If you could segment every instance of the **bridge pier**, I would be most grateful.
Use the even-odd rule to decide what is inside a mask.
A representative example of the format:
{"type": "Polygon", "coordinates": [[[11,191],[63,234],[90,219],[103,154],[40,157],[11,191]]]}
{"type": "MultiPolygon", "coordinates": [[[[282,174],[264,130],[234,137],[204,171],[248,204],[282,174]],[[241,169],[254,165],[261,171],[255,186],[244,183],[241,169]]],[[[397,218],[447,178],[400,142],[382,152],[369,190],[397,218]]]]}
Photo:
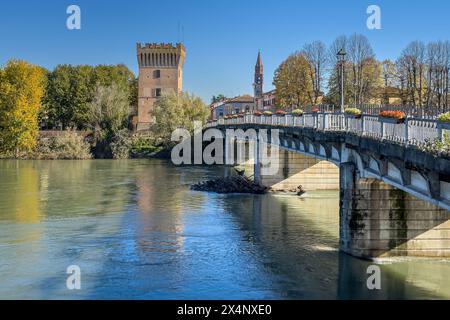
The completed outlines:
{"type": "Polygon", "coordinates": [[[435,257],[450,257],[450,223],[449,216],[447,211],[427,202],[418,199],[379,180],[370,178],[359,179],[354,163],[343,163],[340,167],[340,249],[349,254],[364,258],[376,258],[396,256],[435,257]]]}

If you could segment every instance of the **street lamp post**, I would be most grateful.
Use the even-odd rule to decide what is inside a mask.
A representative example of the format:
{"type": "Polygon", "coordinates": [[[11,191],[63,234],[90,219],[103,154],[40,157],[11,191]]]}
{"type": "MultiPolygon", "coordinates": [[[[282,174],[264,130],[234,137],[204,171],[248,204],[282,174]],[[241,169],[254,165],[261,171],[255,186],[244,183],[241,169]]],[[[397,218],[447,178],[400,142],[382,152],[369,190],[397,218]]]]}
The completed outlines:
{"type": "Polygon", "coordinates": [[[338,51],[337,55],[338,61],[340,65],[341,71],[341,95],[341,111],[343,114],[344,110],[344,106],[345,102],[344,97],[344,73],[345,59],[346,53],[343,47],[338,51]]]}

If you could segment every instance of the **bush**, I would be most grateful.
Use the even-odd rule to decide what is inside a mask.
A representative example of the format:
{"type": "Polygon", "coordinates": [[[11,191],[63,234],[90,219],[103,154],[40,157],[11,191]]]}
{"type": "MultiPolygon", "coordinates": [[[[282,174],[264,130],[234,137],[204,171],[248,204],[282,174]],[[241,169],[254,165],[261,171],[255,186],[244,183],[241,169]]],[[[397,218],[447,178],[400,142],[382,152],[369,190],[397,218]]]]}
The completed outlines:
{"type": "Polygon", "coordinates": [[[319,108],[315,107],[310,111],[313,113],[318,113],[320,111],[319,108]]]}
{"type": "Polygon", "coordinates": [[[270,111],[265,111],[262,113],[266,116],[271,116],[274,114],[270,111]]]}
{"type": "Polygon", "coordinates": [[[420,150],[437,156],[442,155],[446,156],[450,156],[450,138],[448,134],[449,133],[445,133],[442,141],[439,139],[431,140],[427,140],[424,144],[419,147],[420,150]]]}
{"type": "Polygon", "coordinates": [[[345,114],[353,115],[358,116],[362,114],[361,110],[357,108],[345,108],[344,111],[345,114]]]}
{"type": "Polygon", "coordinates": [[[123,129],[123,130],[118,131],[113,138],[111,143],[110,144],[111,151],[113,159],[128,159],[130,155],[130,153],[132,146],[132,140],[128,130],[127,129],[123,129]]]}
{"type": "Polygon", "coordinates": [[[31,159],[47,159],[51,160],[64,159],[77,159],[81,160],[86,159],[91,159],[90,146],[82,136],[72,131],[67,131],[58,136],[47,138],[43,137],[39,138],[36,148],[29,154],[25,157],[31,159]]]}
{"type": "Polygon", "coordinates": [[[161,151],[164,147],[159,146],[155,138],[148,136],[134,136],[131,140],[131,148],[130,152],[131,156],[137,158],[148,157],[157,152],[161,151]]]}
{"type": "Polygon", "coordinates": [[[295,116],[299,116],[303,115],[303,110],[301,109],[295,109],[292,111],[292,115],[295,116]]]}
{"type": "Polygon", "coordinates": [[[254,114],[256,116],[262,116],[263,114],[263,113],[259,111],[255,111],[254,114]]]}
{"type": "Polygon", "coordinates": [[[441,122],[443,122],[450,123],[450,112],[446,112],[448,113],[444,113],[438,116],[437,120],[441,122]]]}
{"type": "Polygon", "coordinates": [[[276,115],[283,116],[287,114],[288,113],[283,110],[279,109],[277,110],[276,111],[276,115]]]}
{"type": "Polygon", "coordinates": [[[382,117],[387,118],[391,118],[401,120],[406,118],[406,114],[404,112],[396,110],[388,110],[380,112],[379,116],[382,117]]]}

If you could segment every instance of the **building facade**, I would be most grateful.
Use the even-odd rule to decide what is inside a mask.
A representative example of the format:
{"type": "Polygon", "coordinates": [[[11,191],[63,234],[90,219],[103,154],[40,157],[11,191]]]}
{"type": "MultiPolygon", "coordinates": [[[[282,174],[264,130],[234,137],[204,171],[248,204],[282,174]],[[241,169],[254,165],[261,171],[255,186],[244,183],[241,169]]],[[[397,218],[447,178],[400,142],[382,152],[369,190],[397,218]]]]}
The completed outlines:
{"type": "Polygon", "coordinates": [[[262,106],[257,110],[266,111],[270,111],[275,112],[276,107],[275,102],[276,95],[275,94],[275,90],[271,90],[271,91],[264,93],[263,92],[262,102],[262,106]]]}
{"type": "Polygon", "coordinates": [[[162,43],[143,44],[137,43],[137,58],[139,66],[138,95],[138,104],[137,117],[134,122],[137,131],[148,130],[153,122],[152,112],[154,104],[163,93],[174,92],[178,93],[182,91],[183,80],[183,68],[186,53],[183,44],[179,43],[175,45],[162,43]]]}
{"type": "Polygon", "coordinates": [[[233,98],[224,100],[211,105],[211,114],[213,119],[217,119],[223,117],[227,115],[243,113],[251,113],[255,111],[254,98],[249,95],[240,96],[233,98]]]}

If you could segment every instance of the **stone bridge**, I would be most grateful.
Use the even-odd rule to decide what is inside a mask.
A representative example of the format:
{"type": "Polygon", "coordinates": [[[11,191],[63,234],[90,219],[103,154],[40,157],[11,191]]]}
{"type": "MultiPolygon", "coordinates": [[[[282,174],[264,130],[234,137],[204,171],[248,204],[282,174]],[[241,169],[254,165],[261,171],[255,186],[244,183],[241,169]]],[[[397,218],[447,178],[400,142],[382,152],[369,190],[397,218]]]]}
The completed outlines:
{"type": "MultiPolygon", "coordinates": [[[[450,257],[450,170],[450,158],[436,156],[421,150],[420,146],[430,140],[442,138],[444,127],[434,120],[420,119],[408,119],[400,123],[370,115],[364,115],[359,118],[348,117],[342,114],[319,113],[300,116],[265,116],[247,115],[230,119],[221,119],[209,122],[207,127],[221,130],[232,129],[270,129],[263,143],[270,145],[271,152],[279,152],[279,169],[277,173],[266,176],[262,175],[258,149],[253,165],[255,182],[284,189],[301,185],[307,191],[322,189],[340,189],[340,247],[342,251],[358,257],[373,258],[399,256],[450,257]],[[279,131],[278,140],[271,136],[275,128],[279,131]]],[[[240,144],[250,142],[247,138],[231,143],[240,144]]],[[[233,152],[228,142],[225,153],[233,152]]]]}

